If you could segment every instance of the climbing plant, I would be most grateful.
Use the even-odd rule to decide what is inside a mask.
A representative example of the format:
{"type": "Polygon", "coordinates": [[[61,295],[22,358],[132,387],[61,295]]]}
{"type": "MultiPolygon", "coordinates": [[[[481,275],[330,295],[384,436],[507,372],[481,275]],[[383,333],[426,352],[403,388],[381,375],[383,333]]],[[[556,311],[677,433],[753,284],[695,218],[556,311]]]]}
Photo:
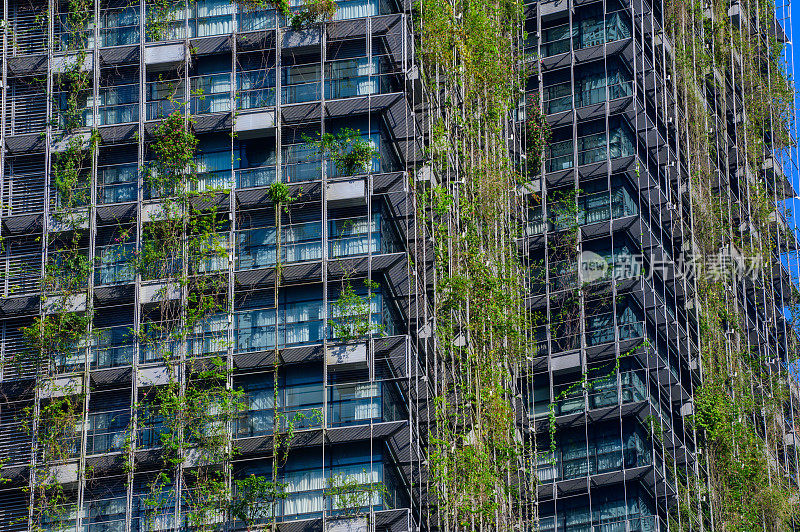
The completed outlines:
{"type": "MultiPolygon", "coordinates": [[[[783,187],[770,179],[748,179],[747,174],[761,172],[768,153],[775,166],[782,151],[792,144],[788,119],[793,113],[791,91],[783,64],[783,46],[772,29],[776,5],[769,0],[739,3],[741,28],[730,19],[726,2],[669,1],[665,16],[668,35],[674,44],[679,105],[686,117],[681,124],[689,132],[687,165],[691,173],[692,237],[700,264],[713,265],[720,250],[734,250],[763,265],[772,264],[780,241],[786,237],[770,220],[778,217],[775,195],[768,190],[783,187]],[[739,198],[734,198],[726,184],[717,191],[717,159],[728,154],[727,138],[736,139],[735,162],[743,171],[738,179],[739,198]],[[714,127],[716,109],[730,106],[738,118],[731,124],[722,123],[722,131],[714,127]],[[725,73],[735,73],[735,90],[742,102],[726,97],[725,73]],[[740,213],[740,200],[749,227],[732,222],[740,213]],[[747,27],[752,24],[758,29],[756,38],[747,27]],[[703,90],[710,97],[704,102],[703,90]]],[[[728,287],[742,281],[741,274],[731,267],[701,274],[696,279],[700,312],[697,317],[703,382],[694,392],[694,413],[692,424],[705,458],[706,476],[678,473],[682,501],[669,524],[673,530],[693,530],[706,526],[727,530],[785,530],[797,525],[798,513],[793,501],[798,493],[779,470],[778,452],[783,446],[782,414],[788,375],[764,365],[764,345],[750,344],[746,328],[752,327],[743,311],[747,306],[728,287]]],[[[754,318],[770,322],[769,309],[774,307],[771,282],[760,291],[767,302],[764,317],[754,318]]],[[[796,325],[790,325],[790,353],[796,352],[796,325]]],[[[763,272],[754,271],[747,281],[761,286],[763,272]]]]}
{"type": "MultiPolygon", "coordinates": [[[[521,3],[510,1],[446,3],[433,0],[422,0],[416,4],[416,29],[420,39],[419,54],[426,83],[439,88],[432,107],[437,110],[428,120],[429,136],[426,152],[434,171],[447,185],[430,189],[424,211],[433,237],[436,292],[434,314],[438,358],[431,375],[434,384],[434,425],[427,456],[431,473],[430,489],[436,498],[438,525],[444,529],[514,529],[528,510],[520,487],[528,484],[517,467],[525,449],[515,429],[516,376],[530,349],[531,317],[524,308],[525,291],[523,269],[514,241],[521,233],[521,204],[511,193],[523,179],[509,155],[507,119],[519,98],[523,75],[517,42],[522,24],[521,3]]],[[[538,141],[531,138],[532,151],[538,141]]]]}
{"type": "Polygon", "coordinates": [[[360,131],[345,127],[341,129],[336,133],[318,133],[316,138],[304,134],[302,140],[325,160],[333,162],[338,173],[343,176],[348,176],[361,173],[365,173],[370,170],[373,158],[377,157],[378,153],[370,141],[363,138],[360,131]]]}
{"type": "Polygon", "coordinates": [[[361,478],[370,478],[367,470],[362,470],[361,475],[336,473],[329,476],[326,482],[325,496],[330,502],[332,513],[338,517],[346,518],[360,515],[373,506],[383,504],[384,500],[390,495],[388,488],[381,482],[374,483],[370,482],[363,482],[361,478]]]}

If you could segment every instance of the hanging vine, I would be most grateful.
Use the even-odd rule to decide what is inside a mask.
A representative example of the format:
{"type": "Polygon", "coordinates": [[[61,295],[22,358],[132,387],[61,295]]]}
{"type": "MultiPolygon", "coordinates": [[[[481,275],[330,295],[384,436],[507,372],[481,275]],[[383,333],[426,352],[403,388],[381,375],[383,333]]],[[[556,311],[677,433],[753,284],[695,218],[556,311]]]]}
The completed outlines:
{"type": "MultiPolygon", "coordinates": [[[[784,185],[765,179],[744,179],[749,172],[760,173],[768,153],[776,166],[780,152],[792,144],[789,125],[793,100],[783,63],[783,45],[772,30],[776,4],[769,0],[738,3],[743,28],[736,27],[729,18],[727,3],[717,1],[705,6],[699,2],[673,1],[667,4],[667,29],[674,45],[680,105],[686,110],[686,121],[681,125],[689,131],[687,164],[691,167],[691,204],[694,215],[693,237],[704,265],[713,264],[715,255],[732,247],[768,269],[754,272],[745,282],[754,284],[768,302],[761,307],[768,314],[773,306],[773,285],[761,276],[769,276],[781,236],[775,199],[764,184],[775,190],[784,185]],[[718,193],[711,189],[716,175],[715,161],[726,147],[726,132],[714,129],[715,100],[703,105],[701,88],[710,85],[724,107],[726,90],[717,82],[719,72],[732,74],[742,100],[740,108],[735,100],[727,102],[743,120],[734,122],[727,134],[737,140],[737,165],[744,170],[740,184],[744,216],[751,224],[746,230],[733,223],[732,215],[739,216],[739,207],[725,188],[718,193]],[[757,36],[751,35],[748,24],[758,25],[757,36]]],[[[726,268],[715,277],[706,274],[698,276],[700,354],[704,383],[694,391],[694,415],[691,420],[706,458],[708,478],[679,475],[682,504],[671,522],[672,529],[695,530],[708,524],[722,530],[783,530],[795,527],[799,516],[795,502],[799,491],[781,472],[777,450],[783,448],[783,406],[788,398],[788,373],[767,367],[761,345],[750,343],[744,302],[737,300],[730,288],[743,280],[733,268],[726,268]]],[[[796,352],[796,324],[789,324],[789,353],[796,352]]],[[[771,323],[766,330],[775,330],[774,316],[761,318],[771,323]]]]}

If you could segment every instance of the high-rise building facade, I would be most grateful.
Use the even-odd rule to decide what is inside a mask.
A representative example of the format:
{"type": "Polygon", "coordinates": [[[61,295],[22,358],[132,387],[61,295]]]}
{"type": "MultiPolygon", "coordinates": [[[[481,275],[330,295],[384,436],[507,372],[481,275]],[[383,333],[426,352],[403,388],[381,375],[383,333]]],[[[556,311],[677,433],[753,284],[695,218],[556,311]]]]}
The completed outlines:
{"type": "Polygon", "coordinates": [[[797,358],[795,327],[797,241],[780,205],[792,197],[793,89],[786,71],[785,7],[762,2],[476,1],[274,0],[4,0],[0,164],[0,531],[333,530],[540,530],[545,531],[788,530],[797,525],[796,387],[788,369],[797,358]]]}

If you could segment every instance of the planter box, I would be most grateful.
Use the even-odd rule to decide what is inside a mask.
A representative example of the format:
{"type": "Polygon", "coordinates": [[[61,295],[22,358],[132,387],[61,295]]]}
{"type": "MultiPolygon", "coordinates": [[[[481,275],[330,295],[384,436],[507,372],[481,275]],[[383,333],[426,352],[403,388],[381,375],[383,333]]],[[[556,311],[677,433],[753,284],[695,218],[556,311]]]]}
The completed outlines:
{"type": "Polygon", "coordinates": [[[325,522],[325,532],[369,532],[369,526],[367,516],[362,517],[355,517],[335,519],[330,519],[325,522]]]}
{"type": "MultiPolygon", "coordinates": [[[[61,74],[73,70],[76,63],[77,63],[79,55],[76,53],[60,56],[54,56],[52,60],[52,70],[54,74],[61,74]]],[[[83,71],[91,70],[93,66],[93,57],[91,53],[87,53],[83,60],[83,62],[78,70],[83,71]]]]}
{"type": "Polygon", "coordinates": [[[291,53],[297,53],[309,50],[319,50],[321,45],[321,32],[319,27],[312,27],[297,31],[288,28],[282,35],[282,49],[291,49],[291,53]]]}
{"type": "Polygon", "coordinates": [[[83,385],[82,378],[77,376],[67,377],[56,378],[50,381],[45,382],[42,387],[40,393],[40,397],[49,399],[79,394],[83,392],[83,385]]]}
{"type": "Polygon", "coordinates": [[[136,378],[137,386],[155,386],[168,384],[170,381],[168,369],[164,366],[157,366],[155,367],[151,367],[139,369],[137,371],[136,378]]]}
{"type": "Polygon", "coordinates": [[[244,139],[264,136],[268,133],[274,133],[275,127],[275,114],[274,110],[263,110],[252,112],[244,112],[237,115],[234,124],[234,131],[239,137],[244,139]]]}
{"type": "Polygon", "coordinates": [[[63,484],[61,485],[77,483],[78,479],[78,466],[77,462],[68,462],[70,463],[56,465],[49,468],[49,473],[50,477],[49,479],[58,484],[63,484]]]}
{"type": "Polygon", "coordinates": [[[186,49],[183,43],[172,43],[170,44],[164,44],[150,45],[145,47],[145,64],[149,70],[153,71],[164,70],[169,70],[180,65],[186,59],[186,49]]]}
{"type": "Polygon", "coordinates": [[[353,343],[333,346],[329,346],[326,351],[326,360],[329,371],[340,371],[360,369],[368,369],[368,352],[366,343],[353,343]]]}
{"type": "Polygon", "coordinates": [[[326,198],[329,205],[335,207],[342,207],[362,205],[366,205],[366,198],[367,192],[366,179],[362,177],[338,181],[328,182],[326,186],[326,198]]]}
{"type": "Polygon", "coordinates": [[[141,285],[139,289],[139,299],[141,304],[155,303],[168,300],[176,300],[181,298],[181,289],[180,285],[176,283],[158,282],[154,283],[141,285]]]}
{"type": "Polygon", "coordinates": [[[579,351],[561,355],[550,358],[551,370],[554,373],[560,373],[567,372],[576,368],[581,369],[581,356],[579,351]]]}
{"type": "Polygon", "coordinates": [[[87,295],[84,293],[80,293],[67,296],[50,296],[46,297],[43,303],[43,309],[46,314],[50,314],[66,312],[82,312],[86,310],[87,306],[87,295]]]}

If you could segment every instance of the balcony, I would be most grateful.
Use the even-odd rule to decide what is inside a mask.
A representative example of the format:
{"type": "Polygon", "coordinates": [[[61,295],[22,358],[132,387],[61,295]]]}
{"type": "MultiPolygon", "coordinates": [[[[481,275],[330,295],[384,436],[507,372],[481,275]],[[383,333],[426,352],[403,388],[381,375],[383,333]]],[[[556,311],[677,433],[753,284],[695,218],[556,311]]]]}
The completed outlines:
{"type": "Polygon", "coordinates": [[[197,76],[190,78],[191,101],[190,110],[193,115],[221,112],[227,112],[231,110],[231,73],[223,73],[213,75],[197,76]]]}
{"type": "MultiPolygon", "coordinates": [[[[379,213],[374,213],[371,220],[367,216],[329,220],[328,239],[328,256],[334,258],[361,255],[369,253],[389,253],[395,250],[394,242],[391,231],[379,213]]],[[[275,266],[276,260],[275,227],[267,227],[241,231],[237,232],[237,271],[248,270],[275,266]]],[[[282,228],[281,244],[282,260],[284,264],[322,259],[322,243],[321,222],[307,222],[305,223],[291,224],[282,228]]]]}
{"type": "MultiPolygon", "coordinates": [[[[581,166],[604,161],[608,159],[612,159],[634,155],[635,151],[632,139],[626,128],[618,127],[610,129],[608,137],[605,132],[601,132],[583,136],[577,139],[577,155],[578,165],[581,166]]],[[[550,144],[547,148],[547,156],[546,169],[549,173],[572,168],[575,162],[574,145],[571,139],[550,144]]]]}
{"type": "MultiPolygon", "coordinates": [[[[276,339],[276,312],[274,308],[266,308],[236,311],[234,319],[236,332],[235,349],[237,353],[256,352],[291,346],[315,344],[321,343],[326,333],[323,326],[321,300],[308,300],[306,301],[291,301],[280,304],[276,339]]],[[[392,335],[395,330],[395,319],[389,303],[381,294],[373,291],[371,299],[365,302],[368,314],[364,318],[370,325],[373,334],[392,335]]],[[[337,319],[333,300],[329,313],[333,319],[337,319]]],[[[357,289],[358,296],[366,299],[366,291],[357,289]]],[[[296,297],[290,291],[288,297],[296,297]]],[[[296,298],[303,294],[298,292],[296,298]]]]}
{"type": "Polygon", "coordinates": [[[391,383],[373,382],[372,383],[332,385],[329,389],[328,416],[328,425],[332,427],[380,422],[396,421],[406,419],[405,406],[399,393],[391,383]]]}
{"type": "Polygon", "coordinates": [[[631,37],[631,30],[628,12],[624,10],[608,13],[604,17],[601,11],[595,8],[581,12],[574,17],[572,28],[566,24],[543,30],[541,49],[542,58],[570,51],[570,41],[572,41],[572,47],[576,50],[624,39],[631,37]]]}
{"type": "MultiPolygon", "coordinates": [[[[98,112],[98,120],[97,125],[102,126],[138,122],[139,118],[139,84],[128,84],[105,87],[101,87],[99,91],[98,112]]],[[[87,123],[93,126],[93,120],[88,117],[87,123]]]]}
{"type": "Polygon", "coordinates": [[[261,166],[263,167],[241,168],[234,171],[236,188],[243,189],[261,187],[267,187],[277,181],[276,170],[276,166],[261,166]]]}
{"type": "Polygon", "coordinates": [[[96,285],[109,285],[129,283],[133,282],[135,278],[135,270],[132,262],[134,257],[135,247],[135,243],[123,243],[99,247],[95,251],[96,256],[95,273],[94,281],[96,285]]]}
{"type": "MultiPolygon", "coordinates": [[[[124,495],[119,497],[99,500],[89,500],[84,502],[84,508],[83,512],[84,516],[82,521],[84,532],[117,532],[124,531],[127,520],[126,515],[127,499],[124,495]]],[[[137,522],[131,522],[132,527],[131,530],[139,530],[137,522]]],[[[110,491],[112,488],[105,488],[110,491]]]]}
{"type": "Polygon", "coordinates": [[[625,469],[651,465],[651,456],[644,431],[640,426],[629,426],[620,434],[619,427],[609,428],[597,428],[590,432],[587,442],[585,437],[561,436],[556,451],[538,453],[537,477],[540,482],[549,482],[584,477],[612,471],[621,471],[625,469]]]}
{"type": "Polygon", "coordinates": [[[236,76],[237,82],[237,108],[241,110],[271,107],[275,105],[275,68],[249,71],[237,72],[236,76]]]}
{"type": "Polygon", "coordinates": [[[128,7],[116,8],[102,9],[100,13],[100,27],[99,29],[101,46],[108,47],[139,44],[139,27],[140,23],[138,6],[126,6],[128,7]]]}
{"type": "Polygon", "coordinates": [[[146,100],[146,120],[154,120],[164,118],[177,111],[183,112],[185,106],[184,97],[184,86],[185,80],[179,79],[161,80],[146,83],[145,88],[146,100]]]}
{"type": "MultiPolygon", "coordinates": [[[[610,192],[604,191],[578,196],[578,203],[577,224],[581,226],[638,214],[638,206],[625,186],[613,188],[610,192]]],[[[567,220],[562,222],[559,215],[563,210],[561,206],[557,206],[553,209],[556,215],[556,220],[545,219],[545,209],[540,205],[530,208],[525,235],[532,236],[568,228],[571,222],[567,220]]]]}
{"type": "MultiPolygon", "coordinates": [[[[631,80],[621,81],[613,81],[613,75],[609,73],[609,79],[607,83],[605,76],[598,78],[589,77],[576,80],[575,107],[579,108],[625,97],[632,96],[632,84],[631,80]]],[[[566,82],[544,87],[544,94],[543,109],[546,114],[553,114],[573,109],[573,92],[570,82],[566,82]]]]}

